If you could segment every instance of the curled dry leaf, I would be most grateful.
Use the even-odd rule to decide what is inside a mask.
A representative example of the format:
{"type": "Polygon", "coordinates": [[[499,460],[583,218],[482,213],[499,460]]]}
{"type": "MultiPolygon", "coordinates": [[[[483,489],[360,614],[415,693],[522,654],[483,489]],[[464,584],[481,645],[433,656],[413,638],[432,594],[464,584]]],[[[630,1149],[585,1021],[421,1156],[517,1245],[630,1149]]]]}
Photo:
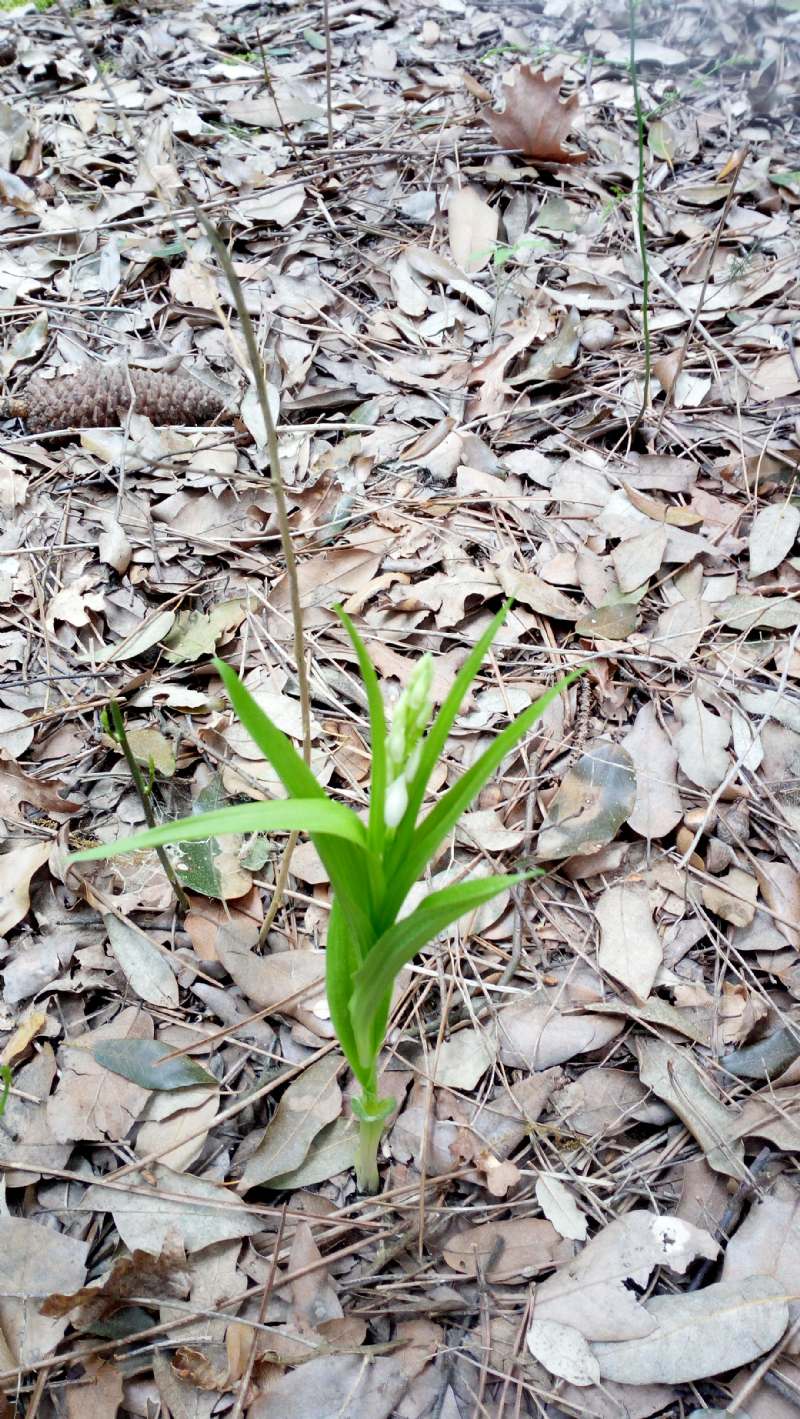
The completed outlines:
{"type": "Polygon", "coordinates": [[[573,163],[586,161],[587,154],[568,150],[563,146],[572,126],[579,101],[576,93],[562,103],[559,97],[561,78],[557,76],[547,80],[542,71],[535,71],[528,65],[519,65],[512,84],[507,86],[504,110],[487,109],[482,113],[500,147],[522,152],[535,160],[552,163],[573,163]]]}
{"type": "Polygon", "coordinates": [[[189,1293],[189,1278],[184,1250],[167,1242],[158,1256],[136,1249],[131,1256],[117,1258],[100,1285],[85,1286],[70,1294],[52,1293],[41,1307],[41,1314],[52,1317],[72,1315],[73,1324],[85,1328],[112,1315],[127,1304],[131,1297],[152,1295],[161,1298],[185,1298],[189,1293]]]}

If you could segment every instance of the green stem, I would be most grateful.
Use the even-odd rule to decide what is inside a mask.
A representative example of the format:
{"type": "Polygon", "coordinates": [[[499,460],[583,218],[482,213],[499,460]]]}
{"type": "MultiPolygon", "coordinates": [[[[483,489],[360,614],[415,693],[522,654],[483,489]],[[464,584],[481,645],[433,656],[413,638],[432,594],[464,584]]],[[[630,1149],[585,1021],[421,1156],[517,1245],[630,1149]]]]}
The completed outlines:
{"type": "Polygon", "coordinates": [[[359,1126],[359,1136],[356,1163],[357,1184],[360,1192],[370,1195],[376,1194],[379,1189],[379,1179],[377,1153],[384,1126],[385,1119],[368,1121],[362,1120],[359,1126]]]}
{"type": "Polygon", "coordinates": [[[353,1111],[359,1122],[359,1137],[356,1158],[356,1172],[358,1188],[361,1192],[371,1195],[379,1191],[379,1178],[377,1157],[380,1140],[388,1117],[394,1109],[394,1100],[378,1097],[377,1072],[374,1067],[368,1084],[364,1086],[362,1097],[353,1099],[353,1111]]]}
{"type": "Polygon", "coordinates": [[[649,323],[649,268],[646,237],[644,201],[645,183],[645,118],[640,99],[635,51],[636,29],[636,13],[639,0],[628,0],[630,49],[630,67],[638,136],[638,175],[636,201],[636,226],[642,271],[642,325],[644,345],[644,384],[642,414],[650,407],[651,361],[651,347],[649,323]]]}
{"type": "MultiPolygon", "coordinates": [[[[155,827],[156,823],[149,792],[138,763],[129,744],[121,707],[116,700],[111,700],[109,704],[111,722],[114,736],[120,745],[126,761],[149,828],[155,827]]],[[[190,904],[183,888],[177,877],[172,864],[164,848],[156,846],[155,851],[174,892],[180,907],[185,911],[190,911],[190,904]]]]}

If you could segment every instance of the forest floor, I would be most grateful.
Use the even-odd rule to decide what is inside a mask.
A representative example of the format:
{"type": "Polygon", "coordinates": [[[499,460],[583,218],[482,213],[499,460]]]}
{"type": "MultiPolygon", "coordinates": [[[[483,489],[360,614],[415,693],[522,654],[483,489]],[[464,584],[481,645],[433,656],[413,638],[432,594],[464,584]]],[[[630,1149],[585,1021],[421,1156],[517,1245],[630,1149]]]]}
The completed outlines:
{"type": "Polygon", "coordinates": [[[48,399],[0,425],[0,1060],[12,1082],[0,1130],[0,1419],[500,1419],[715,1414],[794,1419],[800,1409],[800,573],[799,0],[642,0],[635,17],[644,183],[638,230],[640,148],[626,6],[615,0],[598,15],[574,0],[302,3],[56,4],[0,11],[0,369],[7,394],[23,396],[28,377],[74,375],[72,417],[47,426],[48,399]],[[263,934],[287,838],[211,839],[176,858],[187,914],[153,853],[70,866],[68,851],[144,826],[145,810],[102,710],[118,701],[156,820],[274,795],[279,784],[233,717],[210,656],[222,654],[299,749],[304,736],[287,583],[261,419],[231,288],[188,196],[218,228],[241,282],[272,390],[305,625],[312,766],[331,792],[360,812],[369,788],[365,701],[352,650],[331,608],[341,601],[364,637],[391,706],[425,650],[433,652],[436,703],[506,595],[515,604],[457,721],[431,790],[453,781],[507,721],[569,669],[587,667],[465,815],[430,869],[432,885],[537,863],[546,873],[460,922],[403,971],[382,1063],[384,1088],[398,1104],[380,1146],[381,1194],[356,1192],[351,1085],[325,1005],[323,962],[330,887],[314,848],[301,837],[277,911],[263,934]],[[153,371],[167,401],[178,369],[221,400],[224,413],[200,427],[179,398],[165,427],[134,408],[120,428],[75,428],[107,365],[153,371]]]}

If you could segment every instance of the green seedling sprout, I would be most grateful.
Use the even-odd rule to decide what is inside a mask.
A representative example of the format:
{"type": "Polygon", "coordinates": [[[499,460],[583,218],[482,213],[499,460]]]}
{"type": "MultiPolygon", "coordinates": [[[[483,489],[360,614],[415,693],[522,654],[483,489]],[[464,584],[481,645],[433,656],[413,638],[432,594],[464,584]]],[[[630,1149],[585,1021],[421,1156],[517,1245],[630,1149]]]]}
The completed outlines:
{"type": "Polygon", "coordinates": [[[381,1133],[395,1104],[378,1092],[378,1062],[388,1026],[394,984],[401,969],[427,944],[466,913],[535,875],[536,869],[464,881],[428,894],[410,914],[400,915],[408,894],[422,877],[443,841],[509,752],[521,741],[547,707],[582,671],[571,672],[507,725],[459,779],[421,816],[425,792],[463,700],[507,614],[510,602],[496,614],[466,660],[436,716],[432,717],[432,658],[424,654],[416,665],[388,726],[376,670],[352,622],[340,607],[336,610],[355,650],[367,695],[370,726],[371,774],[369,808],[366,824],[349,808],[329,796],[283,732],[271,721],[227,663],[214,661],[239,720],[279,776],[289,796],[285,799],[232,806],[165,824],[118,841],[72,854],[71,861],[85,861],[232,833],[304,831],[313,840],[334,891],[326,944],[326,986],[331,1018],[341,1046],[362,1093],[352,1103],[360,1127],[356,1167],[359,1188],[371,1194],[379,1187],[377,1156],[381,1133]]]}

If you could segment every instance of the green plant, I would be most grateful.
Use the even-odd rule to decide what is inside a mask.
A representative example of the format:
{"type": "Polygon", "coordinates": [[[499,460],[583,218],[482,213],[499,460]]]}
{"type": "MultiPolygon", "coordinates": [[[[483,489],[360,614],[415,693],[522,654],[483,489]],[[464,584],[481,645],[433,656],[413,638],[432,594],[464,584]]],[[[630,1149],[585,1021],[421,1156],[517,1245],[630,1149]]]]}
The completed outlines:
{"type": "Polygon", "coordinates": [[[523,738],[547,706],[582,672],[572,672],[512,721],[420,820],[426,789],[464,697],[509,609],[506,603],[470,653],[432,723],[432,660],[426,655],[418,662],[387,726],[377,673],[351,620],[339,607],[337,611],[355,650],[367,694],[370,721],[371,777],[368,817],[365,824],[351,809],[329,797],[287,737],[272,723],[227,663],[215,661],[237,716],[284,784],[288,799],[233,806],[170,823],[117,842],[73,854],[72,861],[87,861],[125,852],[205,839],[227,832],[304,831],[312,838],[330,879],[334,894],[326,942],[326,979],[329,1008],[338,1039],[363,1093],[352,1105],[360,1123],[357,1175],[361,1189],[372,1192],[378,1187],[377,1147],[393,1101],[379,1097],[378,1060],[388,1024],[393,986],[400,970],[447,926],[501,892],[534,876],[536,869],[460,882],[430,894],[407,916],[400,915],[410,890],[423,876],[443,840],[507,754],[523,738]]]}

